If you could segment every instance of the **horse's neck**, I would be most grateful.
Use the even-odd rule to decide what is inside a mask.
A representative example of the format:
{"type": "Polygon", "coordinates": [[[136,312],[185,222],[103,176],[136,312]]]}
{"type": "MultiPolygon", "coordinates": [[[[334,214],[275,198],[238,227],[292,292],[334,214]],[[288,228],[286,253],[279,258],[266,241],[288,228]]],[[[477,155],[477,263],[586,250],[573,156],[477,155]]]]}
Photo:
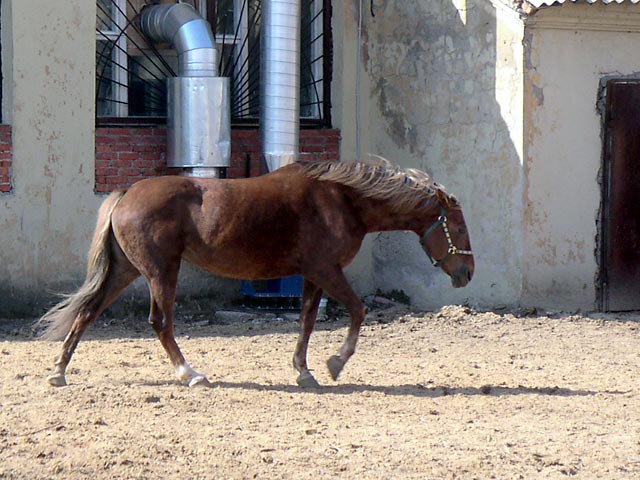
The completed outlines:
{"type": "Polygon", "coordinates": [[[355,201],[361,214],[362,220],[366,227],[368,233],[386,231],[408,230],[413,231],[420,232],[439,215],[439,209],[436,207],[429,209],[416,209],[411,212],[401,212],[391,206],[388,202],[361,197],[355,201]]]}

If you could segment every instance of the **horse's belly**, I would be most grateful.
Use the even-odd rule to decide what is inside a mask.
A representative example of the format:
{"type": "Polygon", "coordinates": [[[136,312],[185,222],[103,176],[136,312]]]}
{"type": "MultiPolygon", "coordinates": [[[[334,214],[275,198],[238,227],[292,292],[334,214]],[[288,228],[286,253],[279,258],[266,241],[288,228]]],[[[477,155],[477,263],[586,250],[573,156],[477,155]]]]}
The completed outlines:
{"type": "Polygon", "coordinates": [[[272,255],[267,252],[194,252],[187,249],[183,255],[183,259],[215,275],[239,279],[253,280],[262,279],[277,278],[300,273],[299,263],[294,260],[295,256],[291,255],[284,257],[277,255],[272,255]]]}

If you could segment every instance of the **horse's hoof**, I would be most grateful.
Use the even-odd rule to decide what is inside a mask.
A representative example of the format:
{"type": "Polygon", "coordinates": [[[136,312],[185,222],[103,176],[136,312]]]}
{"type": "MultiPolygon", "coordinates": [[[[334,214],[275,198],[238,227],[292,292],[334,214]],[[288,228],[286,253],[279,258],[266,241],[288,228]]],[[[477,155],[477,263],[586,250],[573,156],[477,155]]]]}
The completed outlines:
{"type": "Polygon", "coordinates": [[[59,387],[65,386],[67,385],[65,375],[63,374],[56,374],[49,376],[47,379],[48,383],[52,386],[59,387]]]}
{"type": "Polygon", "coordinates": [[[198,375],[196,376],[195,376],[189,380],[188,385],[190,388],[199,387],[209,387],[212,385],[204,375],[198,375]]]}
{"type": "Polygon", "coordinates": [[[298,385],[302,388],[320,388],[320,384],[316,380],[310,372],[304,372],[299,375],[296,381],[298,385]]]}
{"type": "Polygon", "coordinates": [[[335,354],[334,356],[330,357],[327,362],[327,366],[333,380],[337,380],[346,362],[336,355],[335,354]]]}

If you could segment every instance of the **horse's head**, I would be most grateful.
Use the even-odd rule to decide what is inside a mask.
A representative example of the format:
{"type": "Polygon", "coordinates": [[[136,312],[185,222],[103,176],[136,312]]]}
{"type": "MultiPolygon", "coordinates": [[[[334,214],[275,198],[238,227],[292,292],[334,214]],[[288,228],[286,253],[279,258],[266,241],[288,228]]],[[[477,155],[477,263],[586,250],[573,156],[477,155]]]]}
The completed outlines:
{"type": "Polygon", "coordinates": [[[439,214],[425,229],[421,234],[420,242],[425,252],[434,266],[439,267],[451,277],[453,287],[457,288],[466,286],[472,278],[474,271],[474,259],[471,250],[470,240],[461,207],[454,197],[448,197],[445,202],[441,202],[439,214]]]}

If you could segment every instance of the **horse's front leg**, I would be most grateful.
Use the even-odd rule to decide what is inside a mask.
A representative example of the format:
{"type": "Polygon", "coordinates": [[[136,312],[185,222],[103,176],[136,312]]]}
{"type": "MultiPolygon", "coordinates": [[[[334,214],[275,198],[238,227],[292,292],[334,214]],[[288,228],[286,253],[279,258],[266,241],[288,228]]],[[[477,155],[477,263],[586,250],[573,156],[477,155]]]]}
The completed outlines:
{"type": "Polygon", "coordinates": [[[333,379],[337,380],[346,363],[355,352],[361,326],[365,316],[365,305],[355,293],[347,281],[342,270],[339,266],[336,266],[328,271],[318,272],[318,278],[313,279],[322,287],[325,292],[343,305],[349,313],[351,318],[351,323],[346,340],[337,355],[330,357],[326,364],[333,379]]]}
{"type": "Polygon", "coordinates": [[[317,286],[305,278],[303,284],[303,290],[300,320],[300,331],[293,359],[293,366],[299,373],[297,380],[298,385],[304,388],[318,388],[319,384],[308,369],[307,362],[307,353],[308,343],[316,321],[319,303],[322,295],[322,290],[317,286]]]}

